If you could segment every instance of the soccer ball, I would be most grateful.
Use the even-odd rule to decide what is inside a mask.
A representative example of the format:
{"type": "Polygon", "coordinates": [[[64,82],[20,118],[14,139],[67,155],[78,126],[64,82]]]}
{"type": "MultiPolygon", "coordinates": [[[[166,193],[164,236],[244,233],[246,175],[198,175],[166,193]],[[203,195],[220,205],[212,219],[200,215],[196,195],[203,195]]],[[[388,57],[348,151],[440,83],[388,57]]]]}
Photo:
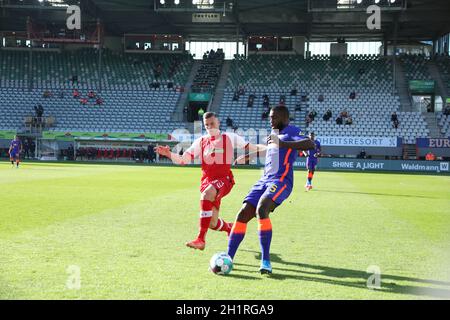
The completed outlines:
{"type": "Polygon", "coordinates": [[[226,275],[230,273],[233,267],[233,265],[232,258],[225,252],[222,252],[214,254],[210,260],[210,271],[216,274],[222,275],[226,275]]]}

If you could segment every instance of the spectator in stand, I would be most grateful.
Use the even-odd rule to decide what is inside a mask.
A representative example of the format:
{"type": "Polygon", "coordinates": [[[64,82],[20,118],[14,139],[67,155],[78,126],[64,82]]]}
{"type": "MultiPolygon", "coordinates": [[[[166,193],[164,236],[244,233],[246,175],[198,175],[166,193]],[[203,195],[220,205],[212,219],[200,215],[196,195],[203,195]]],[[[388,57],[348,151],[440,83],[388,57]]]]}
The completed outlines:
{"type": "Polygon", "coordinates": [[[447,105],[444,110],[443,114],[446,116],[449,116],[450,114],[450,105],[447,105]]]}
{"type": "Polygon", "coordinates": [[[281,95],[283,96],[280,96],[279,105],[282,106],[286,106],[286,99],[285,95],[281,95]]]}
{"type": "Polygon", "coordinates": [[[331,117],[332,119],[332,113],[330,109],[329,108],[323,116],[323,120],[326,121],[328,121],[331,117]]]}
{"type": "Polygon", "coordinates": [[[349,117],[349,115],[347,111],[345,110],[340,113],[340,117],[344,119],[348,117],[349,117]]]}
{"type": "Polygon", "coordinates": [[[309,125],[313,120],[310,115],[310,114],[309,112],[305,119],[307,126],[309,126],[309,125]]]}
{"type": "Polygon", "coordinates": [[[36,117],[40,118],[44,112],[44,108],[40,104],[36,106],[34,106],[34,112],[36,116],[36,117]]]}
{"type": "Polygon", "coordinates": [[[44,109],[40,103],[38,106],[34,106],[35,114],[35,118],[33,120],[34,123],[38,125],[42,123],[43,119],[42,118],[44,113],[44,109]]]}
{"type": "Polygon", "coordinates": [[[240,86],[239,89],[238,94],[241,96],[245,95],[245,90],[243,86],[240,86]]]}
{"type": "Polygon", "coordinates": [[[348,117],[345,121],[345,125],[352,125],[353,123],[353,121],[351,117],[348,117]]]}
{"type": "Polygon", "coordinates": [[[399,123],[398,116],[395,111],[391,115],[391,121],[393,125],[394,128],[397,129],[398,129],[399,123]]]}
{"type": "Polygon", "coordinates": [[[29,139],[29,149],[32,157],[35,157],[35,147],[36,147],[35,143],[33,139],[29,139]]]}
{"type": "Polygon", "coordinates": [[[398,114],[397,116],[396,112],[393,112],[391,115],[391,121],[393,122],[397,120],[398,120],[398,114]]]}
{"type": "Polygon", "coordinates": [[[73,92],[73,98],[79,98],[80,96],[80,94],[78,90],[76,89],[74,89],[73,92]]]}
{"type": "Polygon", "coordinates": [[[301,95],[301,102],[308,102],[308,93],[306,92],[302,92],[301,95]]]}
{"type": "Polygon", "coordinates": [[[163,71],[161,63],[158,63],[156,67],[155,67],[153,71],[154,71],[154,75],[155,79],[157,79],[162,75],[162,71],[163,71]]]}
{"type": "Polygon", "coordinates": [[[70,144],[67,150],[67,159],[70,160],[74,160],[74,148],[72,144],[70,144]]]}
{"type": "Polygon", "coordinates": [[[59,93],[59,97],[60,99],[64,99],[65,96],[64,91],[61,90],[59,93]]]}
{"type": "Polygon", "coordinates": [[[398,129],[399,123],[399,122],[400,121],[397,120],[393,121],[393,127],[396,129],[398,129]]]}
{"type": "Polygon", "coordinates": [[[356,99],[356,92],[352,91],[350,94],[349,99],[353,100],[356,99]]]}
{"type": "Polygon", "coordinates": [[[102,105],[103,104],[103,100],[99,95],[96,99],[96,105],[102,105]]]}
{"type": "Polygon", "coordinates": [[[160,84],[157,80],[153,80],[152,85],[151,83],[151,88],[155,89],[155,90],[160,88],[160,84]]]}
{"type": "Polygon", "coordinates": [[[338,125],[342,125],[343,123],[343,119],[341,115],[339,115],[336,119],[336,124],[338,125]]]}
{"type": "Polygon", "coordinates": [[[317,113],[314,109],[312,110],[308,113],[308,117],[311,118],[311,121],[314,121],[316,116],[317,116],[317,113]]]}
{"type": "Polygon", "coordinates": [[[96,96],[94,92],[95,91],[90,90],[88,93],[88,97],[91,98],[95,98],[96,96]]]}
{"type": "Polygon", "coordinates": [[[292,96],[296,96],[297,94],[297,90],[295,86],[291,91],[290,94],[292,96]]]}
{"type": "Polygon", "coordinates": [[[356,157],[362,159],[366,159],[366,154],[365,149],[362,149],[358,156],[356,157]]]}
{"type": "Polygon", "coordinates": [[[233,127],[233,120],[229,117],[227,117],[226,122],[226,126],[229,127],[233,127]]]}
{"type": "Polygon", "coordinates": [[[88,103],[88,99],[86,98],[82,98],[78,101],[80,101],[80,104],[85,105],[88,103]]]}
{"type": "Polygon", "coordinates": [[[78,77],[77,75],[73,75],[71,79],[72,85],[73,87],[75,84],[75,82],[78,86],[78,77]]]}
{"type": "Polygon", "coordinates": [[[324,100],[324,95],[322,94],[321,93],[318,97],[318,101],[321,102],[325,101],[324,100]]]}
{"type": "Polygon", "coordinates": [[[238,101],[239,100],[239,96],[238,92],[234,92],[233,99],[231,100],[236,101],[238,101]]]}

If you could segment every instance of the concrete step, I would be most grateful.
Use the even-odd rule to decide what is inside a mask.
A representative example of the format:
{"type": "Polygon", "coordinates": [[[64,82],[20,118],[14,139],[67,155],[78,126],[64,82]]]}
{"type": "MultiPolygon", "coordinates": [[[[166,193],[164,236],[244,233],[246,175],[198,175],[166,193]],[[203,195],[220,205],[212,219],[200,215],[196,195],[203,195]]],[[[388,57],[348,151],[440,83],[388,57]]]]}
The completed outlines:
{"type": "Polygon", "coordinates": [[[213,112],[219,113],[220,109],[220,106],[223,99],[225,90],[226,88],[228,77],[231,66],[231,61],[227,60],[225,61],[224,61],[218,83],[217,84],[213,99],[210,110],[213,112]]]}
{"type": "Polygon", "coordinates": [[[400,99],[401,111],[405,112],[409,112],[413,111],[412,104],[412,99],[409,90],[409,86],[405,76],[403,65],[399,59],[395,59],[395,69],[396,71],[394,76],[396,81],[396,88],[400,99]]]}
{"type": "Polygon", "coordinates": [[[185,89],[181,96],[179,101],[178,102],[174,112],[172,113],[171,118],[172,121],[183,121],[183,110],[185,105],[187,101],[191,86],[195,77],[200,66],[200,61],[196,60],[195,60],[191,70],[187,81],[185,85],[185,89]]]}
{"type": "Polygon", "coordinates": [[[427,124],[427,126],[430,131],[430,137],[435,138],[439,138],[444,137],[441,133],[435,113],[423,113],[422,115],[427,124]]]}
{"type": "Polygon", "coordinates": [[[416,160],[417,158],[417,152],[416,145],[414,144],[405,144],[403,148],[403,158],[406,160],[416,160]]]}

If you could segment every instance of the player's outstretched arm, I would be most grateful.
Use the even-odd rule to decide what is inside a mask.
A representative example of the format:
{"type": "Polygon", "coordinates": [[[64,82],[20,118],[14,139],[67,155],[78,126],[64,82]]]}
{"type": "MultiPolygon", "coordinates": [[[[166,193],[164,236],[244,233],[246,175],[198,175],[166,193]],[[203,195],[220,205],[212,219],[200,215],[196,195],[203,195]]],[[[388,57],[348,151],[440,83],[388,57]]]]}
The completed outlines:
{"type": "Polygon", "coordinates": [[[188,153],[186,152],[182,155],[177,154],[170,151],[170,147],[168,146],[159,146],[154,148],[155,152],[157,152],[160,156],[164,156],[170,159],[174,164],[181,165],[189,164],[191,162],[192,156],[188,153]]]}
{"type": "Polygon", "coordinates": [[[259,152],[261,154],[267,151],[267,145],[259,144],[248,144],[248,152],[251,153],[257,153],[259,152]]]}
{"type": "Polygon", "coordinates": [[[283,141],[279,140],[278,136],[274,134],[271,134],[268,138],[268,144],[273,143],[279,146],[279,148],[284,148],[298,150],[310,150],[315,149],[315,145],[313,141],[312,140],[308,138],[300,140],[294,141],[283,141]]]}

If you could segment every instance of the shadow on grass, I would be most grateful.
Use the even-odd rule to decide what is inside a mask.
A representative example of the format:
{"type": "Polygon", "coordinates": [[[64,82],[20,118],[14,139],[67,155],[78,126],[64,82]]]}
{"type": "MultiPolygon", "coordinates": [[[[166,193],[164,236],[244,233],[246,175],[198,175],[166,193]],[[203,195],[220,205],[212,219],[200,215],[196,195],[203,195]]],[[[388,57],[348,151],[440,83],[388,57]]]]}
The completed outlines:
{"type": "Polygon", "coordinates": [[[315,190],[315,192],[337,193],[353,194],[366,195],[384,196],[393,197],[400,197],[413,198],[434,199],[441,199],[443,198],[426,196],[416,195],[410,195],[386,193],[382,193],[362,192],[351,191],[333,190],[325,190],[321,189],[319,190],[315,190]]]}
{"type": "MultiPolygon", "coordinates": [[[[271,252],[271,262],[293,267],[291,268],[283,268],[275,267],[274,272],[269,279],[282,280],[294,280],[315,282],[356,288],[368,290],[367,283],[367,279],[372,275],[364,271],[318,265],[285,261],[277,254],[271,252]],[[277,273],[277,271],[291,272],[296,274],[277,273]],[[350,278],[352,280],[343,280],[350,278]],[[304,270],[308,269],[313,271],[304,270]]],[[[375,290],[381,292],[421,296],[425,296],[450,299],[450,282],[400,276],[381,273],[381,288],[375,290]],[[426,284],[447,287],[445,288],[432,288],[424,286],[413,285],[416,284],[426,284]],[[395,281],[402,281],[411,282],[412,285],[397,284],[395,281]]],[[[242,250],[256,254],[255,257],[259,262],[261,258],[261,253],[251,250],[242,250]]],[[[240,264],[236,264],[239,266],[257,267],[256,265],[240,264]]]]}

